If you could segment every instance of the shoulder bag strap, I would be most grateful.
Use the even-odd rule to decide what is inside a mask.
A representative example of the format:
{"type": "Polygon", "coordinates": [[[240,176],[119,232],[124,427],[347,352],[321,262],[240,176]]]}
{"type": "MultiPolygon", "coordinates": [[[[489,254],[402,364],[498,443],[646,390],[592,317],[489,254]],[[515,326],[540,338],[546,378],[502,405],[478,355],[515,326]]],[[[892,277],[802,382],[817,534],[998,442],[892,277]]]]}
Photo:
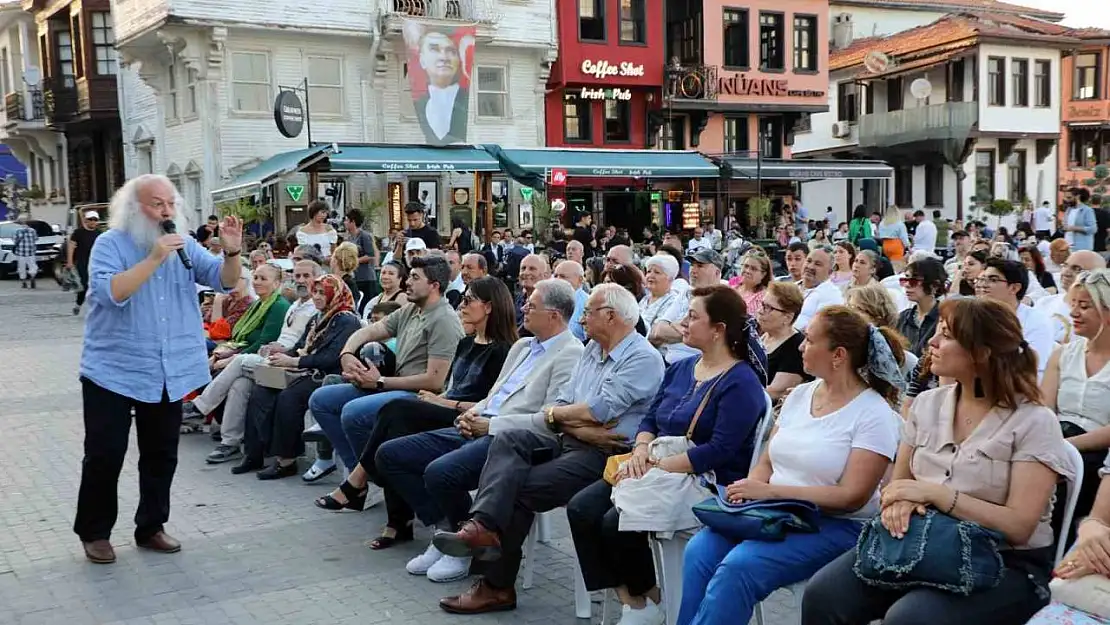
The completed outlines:
{"type": "Polygon", "coordinates": [[[686,433],[686,438],[691,439],[699,419],[711,396],[715,387],[731,370],[738,363],[735,363],[717,376],[704,395],[695,412],[686,433]]]}

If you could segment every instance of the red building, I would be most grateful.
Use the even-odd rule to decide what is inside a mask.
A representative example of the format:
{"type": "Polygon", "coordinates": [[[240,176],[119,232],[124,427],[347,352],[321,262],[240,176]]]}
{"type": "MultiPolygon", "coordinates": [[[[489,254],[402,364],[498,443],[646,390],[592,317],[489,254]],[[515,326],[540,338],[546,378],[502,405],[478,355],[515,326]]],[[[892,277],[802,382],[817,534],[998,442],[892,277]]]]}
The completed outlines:
{"type": "Polygon", "coordinates": [[[631,149],[651,147],[656,128],[649,129],[649,111],[659,108],[664,80],[664,51],[663,0],[557,0],[559,55],[550,75],[545,105],[547,146],[631,149]]]}

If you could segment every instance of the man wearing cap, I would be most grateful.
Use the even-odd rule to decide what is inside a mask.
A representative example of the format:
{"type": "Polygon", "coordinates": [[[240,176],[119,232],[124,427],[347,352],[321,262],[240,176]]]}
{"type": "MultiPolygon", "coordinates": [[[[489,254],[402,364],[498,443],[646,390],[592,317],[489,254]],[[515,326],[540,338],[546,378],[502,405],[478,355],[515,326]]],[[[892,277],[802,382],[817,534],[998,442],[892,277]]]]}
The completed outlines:
{"type": "Polygon", "coordinates": [[[402,236],[396,237],[396,247],[394,251],[394,258],[407,258],[408,243],[414,239],[420,239],[423,247],[411,249],[440,249],[440,237],[438,231],[426,223],[425,214],[426,209],[424,205],[417,201],[407,203],[405,208],[406,218],[409,228],[403,231],[402,236]]]}
{"type": "Polygon", "coordinates": [[[695,250],[687,256],[690,266],[690,288],[674,301],[653,323],[648,336],[649,342],[659,349],[668,365],[686,358],[699,355],[701,351],[684,345],[679,325],[689,309],[694,289],[728,283],[722,280],[722,272],[724,265],[724,260],[720,253],[707,246],[695,250]]]}
{"type": "Polygon", "coordinates": [[[428,249],[424,240],[417,238],[411,238],[406,241],[404,249],[405,253],[404,255],[405,265],[411,267],[412,259],[426,256],[428,249]]]}
{"type": "Polygon", "coordinates": [[[78,315],[85,300],[88,286],[88,265],[93,244],[100,233],[99,226],[99,213],[93,209],[85,212],[80,226],[71,234],[69,245],[67,245],[67,256],[66,269],[72,270],[76,268],[81,281],[81,285],[76,294],[76,303],[72,310],[74,315],[78,315]]]}

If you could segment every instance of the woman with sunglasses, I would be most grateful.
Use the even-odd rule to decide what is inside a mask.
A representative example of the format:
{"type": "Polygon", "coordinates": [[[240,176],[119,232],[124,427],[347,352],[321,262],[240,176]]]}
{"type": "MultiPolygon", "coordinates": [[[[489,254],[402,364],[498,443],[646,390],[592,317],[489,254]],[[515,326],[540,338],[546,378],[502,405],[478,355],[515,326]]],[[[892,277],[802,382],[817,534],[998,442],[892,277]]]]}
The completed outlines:
{"type": "MultiPolygon", "coordinates": [[[[1085,472],[1076,511],[1076,519],[1082,518],[1090,511],[1099,483],[1098,471],[1110,448],[1110,369],[1110,270],[1100,269],[1079,274],[1067,295],[1075,337],[1055,350],[1048,362],[1041,387],[1046,405],[1056,411],[1065,437],[1083,453],[1085,472]]],[[[1053,514],[1061,519],[1063,514],[1053,514]]]]}
{"type": "MultiPolygon", "coordinates": [[[[379,482],[374,461],[378,448],[387,441],[409,435],[453,426],[457,417],[487,396],[501,370],[509,350],[517,339],[515,307],[508,289],[501,280],[488,276],[471,281],[459,305],[458,313],[464,326],[473,328],[474,332],[459,342],[451,367],[447,390],[441,395],[422,390],[417,398],[396,399],[384,405],[378,413],[374,428],[356,466],[346,481],[331,493],[314,501],[319,508],[335,511],[350,509],[360,511],[365,507],[369,481],[379,482]]],[[[367,543],[371,549],[381,550],[413,539],[413,512],[400,495],[386,486],[384,492],[388,520],[380,536],[367,543]]]]}
{"type": "Polygon", "coordinates": [[[920,357],[932,336],[936,326],[939,311],[937,305],[940,297],[944,294],[947,280],[947,274],[942,263],[934,258],[923,258],[912,263],[908,266],[904,276],[899,279],[899,283],[909,301],[915,305],[901,312],[894,327],[908,340],[910,352],[920,357]]]}

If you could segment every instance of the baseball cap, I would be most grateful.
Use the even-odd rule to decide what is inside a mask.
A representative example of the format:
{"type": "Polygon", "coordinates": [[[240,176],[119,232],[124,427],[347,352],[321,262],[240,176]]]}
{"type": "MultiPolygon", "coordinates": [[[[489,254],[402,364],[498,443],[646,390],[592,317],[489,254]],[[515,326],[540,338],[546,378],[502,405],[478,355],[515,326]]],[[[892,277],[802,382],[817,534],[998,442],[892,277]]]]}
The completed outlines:
{"type": "Polygon", "coordinates": [[[722,256],[717,252],[710,248],[700,248],[686,256],[688,261],[700,264],[710,264],[714,265],[720,269],[723,269],[724,263],[722,256]]]}
{"type": "Polygon", "coordinates": [[[417,238],[411,238],[407,240],[405,247],[405,252],[416,250],[422,250],[427,249],[427,246],[423,239],[417,238]]]}
{"type": "Polygon", "coordinates": [[[85,212],[84,215],[84,219],[95,219],[99,220],[100,217],[98,212],[90,210],[85,212]]]}

